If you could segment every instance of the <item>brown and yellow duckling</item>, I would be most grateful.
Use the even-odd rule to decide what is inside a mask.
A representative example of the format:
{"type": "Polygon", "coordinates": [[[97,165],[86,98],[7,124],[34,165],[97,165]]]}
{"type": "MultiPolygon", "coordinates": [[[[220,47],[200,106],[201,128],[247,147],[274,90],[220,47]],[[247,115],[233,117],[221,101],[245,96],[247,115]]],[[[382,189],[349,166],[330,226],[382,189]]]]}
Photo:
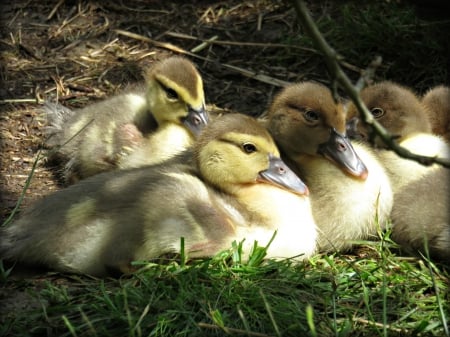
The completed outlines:
{"type": "MultiPolygon", "coordinates": [[[[431,125],[422,105],[416,94],[410,89],[397,83],[389,81],[382,81],[364,88],[360,93],[361,98],[375,119],[384,127],[400,142],[412,135],[420,133],[431,133],[431,125]]],[[[368,142],[372,142],[375,147],[386,148],[386,144],[377,136],[369,134],[371,130],[361,123],[358,123],[356,132],[359,137],[368,142]]],[[[359,114],[355,105],[351,101],[348,105],[347,119],[358,118],[359,114]]]]}
{"type": "Polygon", "coordinates": [[[185,58],[176,56],[168,58],[155,64],[146,75],[146,86],[141,87],[74,111],[58,105],[48,105],[46,110],[49,121],[47,146],[56,150],[55,156],[66,162],[64,176],[66,182],[72,182],[101,172],[119,168],[127,168],[162,162],[190,146],[202,128],[209,120],[206,112],[202,78],[193,64],[185,58]]]}
{"type": "Polygon", "coordinates": [[[207,125],[192,148],[162,164],[103,173],[83,180],[43,199],[23,214],[19,220],[2,230],[0,237],[0,256],[5,259],[36,265],[42,265],[55,270],[104,276],[111,270],[123,272],[131,271],[131,261],[152,259],[163,254],[180,252],[180,236],[185,238],[185,251],[189,257],[209,256],[230,247],[233,241],[244,241],[244,252],[248,254],[256,239],[261,247],[267,245],[276,231],[276,235],[268,250],[268,257],[295,257],[301,260],[313,255],[316,248],[316,227],[311,213],[307,187],[280,159],[278,150],[268,131],[253,118],[238,114],[228,114],[207,125]]]}
{"type": "MultiPolygon", "coordinates": [[[[426,156],[448,158],[450,157],[450,147],[441,137],[432,134],[431,125],[423,106],[415,93],[409,88],[390,81],[383,81],[362,89],[360,94],[363,101],[375,119],[388,131],[393,135],[398,143],[413,153],[426,156]]],[[[393,152],[388,150],[387,146],[377,135],[374,140],[370,140],[370,130],[362,123],[358,123],[357,136],[370,143],[377,148],[377,156],[382,162],[390,177],[394,192],[410,182],[428,172],[429,168],[411,160],[401,158],[393,152]]],[[[357,108],[351,102],[348,107],[348,119],[358,116],[357,108]]],[[[439,167],[434,164],[433,168],[439,167]]]]}
{"type": "Polygon", "coordinates": [[[342,105],[334,100],[330,90],[321,84],[309,82],[302,82],[285,87],[275,98],[268,111],[266,124],[279,147],[286,161],[308,186],[314,218],[317,224],[319,234],[318,247],[319,251],[344,250],[350,248],[355,241],[377,237],[377,231],[387,221],[392,205],[392,194],[389,181],[382,167],[368,148],[361,144],[354,144],[354,149],[345,135],[346,129],[346,116],[342,105]]]}
{"type": "MultiPolygon", "coordinates": [[[[402,158],[387,149],[380,139],[376,153],[389,175],[394,194],[394,200],[392,212],[392,237],[406,250],[423,250],[426,244],[433,257],[439,258],[450,255],[449,188],[449,171],[439,165],[425,166],[409,159],[402,158]]],[[[431,133],[431,129],[427,116],[416,95],[409,89],[392,82],[385,81],[363,89],[361,93],[362,99],[375,118],[392,134],[396,136],[399,144],[414,153],[426,156],[438,156],[444,158],[450,158],[450,152],[448,144],[441,138],[431,133]]],[[[349,111],[350,116],[357,114],[355,105],[349,104],[349,111]]],[[[359,132],[363,135],[367,135],[367,128],[359,123],[359,132]]]]}

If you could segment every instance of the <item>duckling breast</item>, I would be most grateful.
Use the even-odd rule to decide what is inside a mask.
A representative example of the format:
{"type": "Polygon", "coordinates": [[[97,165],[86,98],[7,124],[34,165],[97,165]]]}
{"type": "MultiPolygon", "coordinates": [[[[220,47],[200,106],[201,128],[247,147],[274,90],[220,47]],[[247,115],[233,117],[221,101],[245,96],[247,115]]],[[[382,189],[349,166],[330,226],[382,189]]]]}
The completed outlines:
{"type": "Polygon", "coordinates": [[[283,258],[298,256],[299,259],[304,259],[311,256],[316,252],[317,230],[315,221],[312,214],[309,197],[295,194],[276,187],[268,186],[265,184],[257,184],[246,189],[245,195],[239,197],[252,213],[256,214],[263,219],[263,223],[256,219],[252,223],[238,228],[237,237],[246,238],[247,243],[252,245],[254,241],[258,241],[259,245],[264,246],[270,242],[276,230],[276,235],[268,250],[268,257],[278,258],[285,257],[283,258]]]}
{"type": "Polygon", "coordinates": [[[389,179],[380,163],[375,158],[371,152],[364,145],[354,144],[355,150],[368,169],[368,175],[365,180],[357,179],[349,176],[324,158],[313,158],[301,164],[303,176],[311,191],[310,195],[313,215],[318,227],[319,236],[318,245],[320,251],[339,251],[348,249],[353,245],[354,241],[372,239],[376,238],[379,230],[384,228],[390,216],[393,200],[393,195],[389,179]]]}

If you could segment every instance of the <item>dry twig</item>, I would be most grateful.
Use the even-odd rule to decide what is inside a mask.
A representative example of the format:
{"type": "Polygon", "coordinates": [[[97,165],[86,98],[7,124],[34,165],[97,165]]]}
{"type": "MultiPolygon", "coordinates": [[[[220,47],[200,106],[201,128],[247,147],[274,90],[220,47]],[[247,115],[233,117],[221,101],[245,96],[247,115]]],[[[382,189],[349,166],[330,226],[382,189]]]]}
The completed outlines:
{"type": "MultiPolygon", "coordinates": [[[[253,71],[239,67],[216,61],[206,57],[201,56],[174,45],[170,43],[160,42],[141,35],[122,30],[115,29],[115,32],[120,35],[126,36],[134,39],[144,41],[152,44],[158,47],[166,49],[181,54],[188,55],[194,58],[201,59],[201,60],[220,65],[228,69],[238,72],[242,75],[256,80],[276,86],[283,87],[290,83],[267,75],[257,73],[253,71]]],[[[212,40],[211,43],[215,43],[212,40]]]]}

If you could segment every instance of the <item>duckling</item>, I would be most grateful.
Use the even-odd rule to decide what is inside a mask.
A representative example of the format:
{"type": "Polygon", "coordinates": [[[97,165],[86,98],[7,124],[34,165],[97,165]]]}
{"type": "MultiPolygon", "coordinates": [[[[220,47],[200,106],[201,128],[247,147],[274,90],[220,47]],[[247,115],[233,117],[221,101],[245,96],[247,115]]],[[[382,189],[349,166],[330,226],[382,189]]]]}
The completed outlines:
{"type": "Polygon", "coordinates": [[[431,124],[433,134],[441,135],[450,144],[450,87],[440,85],[433,88],[426,93],[422,98],[422,103],[425,107],[425,111],[427,112],[431,124]]]}
{"type": "MultiPolygon", "coordinates": [[[[436,257],[449,256],[450,248],[450,242],[449,233],[450,229],[449,214],[449,175],[448,170],[438,165],[424,166],[412,160],[399,157],[396,153],[379,147],[376,152],[378,158],[385,168],[389,176],[394,195],[394,199],[391,216],[392,224],[392,236],[403,248],[410,249],[422,250],[425,238],[431,255],[436,257]]],[[[444,158],[450,158],[450,152],[449,145],[440,137],[430,133],[431,129],[423,109],[414,93],[406,88],[391,82],[381,82],[362,90],[361,97],[368,108],[374,116],[388,131],[397,136],[399,144],[414,153],[427,156],[438,156],[444,158]]],[[[349,116],[356,113],[355,105],[349,104],[349,116]]],[[[364,125],[359,124],[359,132],[364,135],[368,133],[364,125]]]]}
{"type": "MultiPolygon", "coordinates": [[[[397,83],[389,81],[382,81],[364,88],[360,93],[360,97],[371,112],[374,118],[394,136],[400,141],[413,134],[420,133],[431,133],[431,125],[420,101],[416,94],[410,89],[397,83]]],[[[372,135],[369,134],[370,130],[362,123],[357,123],[357,131],[359,138],[373,143],[375,147],[386,148],[386,144],[377,136],[373,139],[369,139],[372,135]]],[[[349,120],[359,116],[356,106],[351,101],[348,105],[347,118],[349,120]]]]}
{"type": "Polygon", "coordinates": [[[133,272],[131,261],[150,259],[180,250],[180,236],[185,238],[184,249],[190,258],[209,256],[231,247],[231,242],[244,240],[243,251],[248,254],[256,239],[260,246],[268,245],[276,230],[275,237],[269,248],[267,257],[274,258],[295,257],[300,261],[315,253],[317,231],[311,212],[307,187],[280,158],[279,152],[268,131],[253,118],[240,114],[226,114],[209,123],[191,148],[162,164],[102,173],[80,181],[41,200],[12,225],[2,229],[0,237],[0,256],[5,259],[48,267],[55,270],[103,276],[112,271],[133,272]]]}
{"type": "MultiPolygon", "coordinates": [[[[431,124],[418,97],[408,88],[390,81],[383,81],[362,89],[360,95],[363,101],[376,120],[394,136],[399,144],[414,153],[426,156],[436,156],[444,158],[450,158],[450,147],[442,138],[431,133],[431,124]]],[[[394,192],[403,186],[425,174],[430,168],[411,160],[401,158],[392,151],[386,150],[387,146],[377,135],[371,144],[378,149],[377,156],[383,164],[389,175],[394,192]]],[[[357,123],[358,138],[366,141],[370,140],[369,129],[362,123],[357,123]]],[[[348,118],[351,119],[358,115],[356,106],[351,102],[348,106],[348,118]]],[[[434,164],[433,168],[439,167],[434,164]]]]}
{"type": "Polygon", "coordinates": [[[93,104],[77,111],[73,111],[59,105],[47,105],[46,110],[49,122],[47,147],[57,150],[53,158],[61,158],[66,162],[64,180],[69,183],[104,171],[134,167],[161,162],[190,146],[202,128],[209,120],[206,112],[202,78],[193,64],[185,58],[174,56],[157,63],[150,70],[146,76],[147,85],[93,104]]]}
{"type": "Polygon", "coordinates": [[[422,252],[426,257],[428,253],[431,258],[445,263],[450,264],[450,176],[450,170],[441,167],[434,170],[430,170],[420,178],[403,187],[396,195],[392,215],[393,228],[392,229],[392,239],[398,243],[402,249],[410,253],[422,252]]]}
{"type": "Polygon", "coordinates": [[[310,196],[313,215],[318,228],[318,250],[322,252],[335,251],[343,251],[349,249],[356,240],[363,240],[376,236],[379,228],[387,221],[392,205],[392,193],[388,178],[370,149],[362,144],[355,144],[355,150],[345,135],[346,117],[342,104],[334,100],[330,90],[323,85],[310,82],[303,82],[287,86],[276,96],[268,110],[266,125],[279,147],[287,164],[304,180],[311,192],[310,196]]]}

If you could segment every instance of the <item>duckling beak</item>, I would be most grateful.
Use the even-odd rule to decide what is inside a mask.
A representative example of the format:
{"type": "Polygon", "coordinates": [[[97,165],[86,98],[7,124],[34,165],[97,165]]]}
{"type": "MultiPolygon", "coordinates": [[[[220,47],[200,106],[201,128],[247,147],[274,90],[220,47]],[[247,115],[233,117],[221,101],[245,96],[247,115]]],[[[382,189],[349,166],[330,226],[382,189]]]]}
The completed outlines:
{"type": "Polygon", "coordinates": [[[347,137],[351,139],[360,140],[364,138],[360,131],[358,129],[359,118],[357,117],[352,117],[351,119],[347,121],[346,126],[346,133],[347,137]]]}
{"type": "Polygon", "coordinates": [[[299,177],[278,157],[277,157],[269,153],[269,169],[259,172],[257,181],[272,184],[279,187],[300,195],[308,195],[309,191],[307,187],[299,177]]]}
{"type": "Polygon", "coordinates": [[[209,121],[208,113],[207,112],[203,104],[202,107],[198,110],[193,109],[190,105],[188,111],[188,115],[182,121],[185,126],[192,132],[195,137],[197,137],[200,133],[203,128],[209,121]]]}
{"type": "Polygon", "coordinates": [[[368,175],[368,171],[366,166],[358,156],[350,142],[345,135],[340,134],[333,128],[331,132],[330,137],[327,142],[319,145],[318,153],[322,155],[339,166],[346,172],[362,180],[366,179],[368,175]]]}

